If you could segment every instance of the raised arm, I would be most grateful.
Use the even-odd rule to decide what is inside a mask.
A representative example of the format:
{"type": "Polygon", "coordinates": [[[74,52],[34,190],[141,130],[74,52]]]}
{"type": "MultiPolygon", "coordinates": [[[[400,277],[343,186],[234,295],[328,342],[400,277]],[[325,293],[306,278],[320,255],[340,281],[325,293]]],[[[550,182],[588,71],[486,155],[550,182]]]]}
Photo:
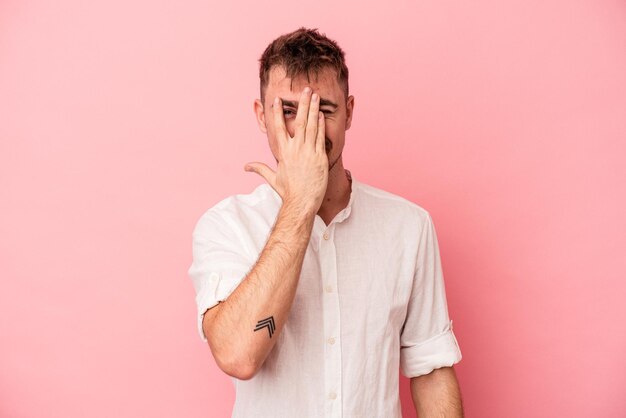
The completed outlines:
{"type": "Polygon", "coordinates": [[[266,244],[254,266],[229,297],[206,312],[203,319],[203,329],[217,363],[223,371],[230,375],[244,380],[253,377],[262,365],[275,344],[287,318],[294,299],[305,253],[308,245],[315,217],[325,195],[328,179],[328,160],[325,150],[325,136],[323,115],[319,110],[319,98],[315,94],[312,101],[310,89],[305,89],[301,97],[295,122],[295,135],[291,138],[286,130],[281,101],[275,101],[273,106],[274,128],[280,154],[276,173],[263,163],[246,164],[246,170],[259,173],[281,196],[283,203],[266,244]]]}

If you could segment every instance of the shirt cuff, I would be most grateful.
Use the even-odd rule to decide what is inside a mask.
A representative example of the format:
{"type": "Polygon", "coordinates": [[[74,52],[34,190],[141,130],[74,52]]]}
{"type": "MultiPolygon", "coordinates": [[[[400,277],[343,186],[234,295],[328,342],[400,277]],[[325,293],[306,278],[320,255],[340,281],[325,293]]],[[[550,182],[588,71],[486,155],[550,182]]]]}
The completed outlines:
{"type": "Polygon", "coordinates": [[[208,342],[208,341],[204,333],[202,324],[204,315],[207,310],[217,305],[220,301],[217,296],[217,288],[220,278],[219,274],[215,272],[210,274],[207,285],[202,287],[196,296],[197,312],[197,324],[199,336],[204,342],[208,342]]]}
{"type": "Polygon", "coordinates": [[[414,345],[401,348],[400,357],[401,369],[404,376],[408,378],[416,377],[427,374],[438,368],[451,366],[457,363],[463,358],[457,341],[452,329],[452,320],[449,325],[445,331],[421,343],[414,345]]]}

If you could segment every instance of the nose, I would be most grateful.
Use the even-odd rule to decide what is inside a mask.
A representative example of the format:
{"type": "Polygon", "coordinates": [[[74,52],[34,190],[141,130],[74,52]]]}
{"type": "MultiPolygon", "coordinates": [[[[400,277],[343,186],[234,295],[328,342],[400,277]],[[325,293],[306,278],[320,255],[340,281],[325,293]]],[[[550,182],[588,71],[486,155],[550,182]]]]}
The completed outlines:
{"type": "Polygon", "coordinates": [[[293,138],[295,135],[295,128],[294,117],[294,119],[293,119],[286,121],[286,127],[289,134],[289,136],[293,138]]]}

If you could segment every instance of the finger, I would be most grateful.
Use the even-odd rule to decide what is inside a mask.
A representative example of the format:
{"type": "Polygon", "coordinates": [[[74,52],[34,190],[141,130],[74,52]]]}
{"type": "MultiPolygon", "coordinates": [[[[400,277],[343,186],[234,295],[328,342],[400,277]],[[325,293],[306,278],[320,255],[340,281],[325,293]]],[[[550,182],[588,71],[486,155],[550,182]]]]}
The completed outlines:
{"type": "Polygon", "coordinates": [[[269,167],[266,164],[258,162],[249,162],[244,166],[244,170],[250,172],[254,172],[262,176],[270,186],[276,190],[275,182],[276,178],[276,173],[269,167]]]}
{"type": "Polygon", "coordinates": [[[289,137],[286,127],[284,117],[282,102],[280,98],[276,97],[272,105],[272,109],[274,118],[274,123],[276,132],[276,136],[279,143],[281,145],[287,141],[289,137]]]}
{"type": "Polygon", "coordinates": [[[318,124],[319,106],[320,100],[318,94],[314,93],[311,98],[306,128],[306,135],[305,142],[309,145],[311,149],[315,150],[316,137],[318,129],[318,124]]]}
{"type": "Polygon", "coordinates": [[[298,137],[304,139],[309,107],[311,90],[310,87],[305,87],[300,97],[299,104],[295,121],[295,137],[298,137]]]}
{"type": "Polygon", "coordinates": [[[315,146],[317,151],[321,153],[325,153],[325,117],[323,112],[319,111],[317,135],[316,142],[315,146]]]}

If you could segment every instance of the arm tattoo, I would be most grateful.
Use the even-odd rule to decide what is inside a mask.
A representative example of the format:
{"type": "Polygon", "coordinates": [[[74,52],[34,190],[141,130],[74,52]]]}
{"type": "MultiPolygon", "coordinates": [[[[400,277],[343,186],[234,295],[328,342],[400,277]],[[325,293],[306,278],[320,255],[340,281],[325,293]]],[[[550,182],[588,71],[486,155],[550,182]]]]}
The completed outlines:
{"type": "Polygon", "coordinates": [[[254,330],[255,332],[259,330],[261,330],[267,327],[269,334],[270,339],[275,330],[275,323],[273,317],[274,316],[271,316],[258,322],[255,329],[254,330]]]}

